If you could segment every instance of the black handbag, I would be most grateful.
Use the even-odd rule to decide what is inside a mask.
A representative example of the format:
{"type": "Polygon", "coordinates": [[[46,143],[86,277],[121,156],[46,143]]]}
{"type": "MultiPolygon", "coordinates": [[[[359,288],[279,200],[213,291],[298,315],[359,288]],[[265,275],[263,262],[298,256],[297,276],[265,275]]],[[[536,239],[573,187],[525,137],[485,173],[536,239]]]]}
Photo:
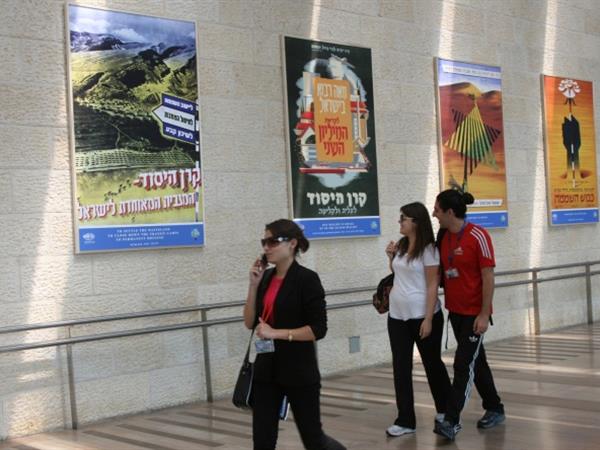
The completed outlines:
{"type": "Polygon", "coordinates": [[[254,369],[254,363],[249,361],[250,350],[254,329],[253,329],[250,337],[246,354],[241,368],[239,372],[233,394],[232,401],[236,407],[244,409],[250,409],[252,400],[251,396],[252,392],[253,373],[254,369]]]}
{"type": "Polygon", "coordinates": [[[389,311],[389,294],[393,286],[394,276],[393,272],[387,276],[382,279],[379,283],[376,291],[373,295],[373,300],[372,302],[375,309],[381,314],[383,314],[389,311]]]}

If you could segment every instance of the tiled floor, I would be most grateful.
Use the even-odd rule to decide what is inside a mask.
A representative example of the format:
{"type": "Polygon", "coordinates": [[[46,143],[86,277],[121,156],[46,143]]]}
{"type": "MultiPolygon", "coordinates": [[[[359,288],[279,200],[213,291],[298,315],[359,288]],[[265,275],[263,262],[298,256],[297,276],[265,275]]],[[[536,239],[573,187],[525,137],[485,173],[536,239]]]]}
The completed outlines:
{"type": "MultiPolygon", "coordinates": [[[[418,424],[416,434],[393,438],[386,437],[384,430],[394,420],[395,406],[391,367],[387,366],[359,371],[329,378],[323,381],[322,398],[323,423],[326,431],[353,450],[455,448],[460,449],[517,450],[521,449],[570,450],[600,449],[600,323],[593,326],[584,325],[539,336],[522,337],[488,345],[486,349],[507,414],[505,424],[489,430],[479,430],[474,426],[482,412],[476,392],[463,414],[463,428],[454,443],[448,443],[432,433],[435,412],[422,367],[415,365],[415,398],[418,424]]],[[[108,449],[113,450],[177,450],[214,448],[235,450],[251,448],[251,419],[248,413],[234,408],[226,398],[212,404],[202,403],[140,415],[84,427],[76,432],[68,431],[41,434],[4,442],[0,449],[39,450],[108,449]]],[[[281,423],[278,450],[303,449],[292,419],[281,423]]],[[[451,355],[446,355],[446,364],[451,368],[451,355]]]]}

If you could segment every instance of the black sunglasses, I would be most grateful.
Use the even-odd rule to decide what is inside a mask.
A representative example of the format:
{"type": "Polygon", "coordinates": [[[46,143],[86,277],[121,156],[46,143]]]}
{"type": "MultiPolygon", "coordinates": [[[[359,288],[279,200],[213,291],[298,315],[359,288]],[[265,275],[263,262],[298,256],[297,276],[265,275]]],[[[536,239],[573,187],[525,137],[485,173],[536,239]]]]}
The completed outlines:
{"type": "Polygon", "coordinates": [[[280,243],[290,241],[290,238],[281,236],[277,237],[272,237],[261,239],[260,242],[262,247],[266,246],[269,247],[274,247],[279,245],[280,243]]]}
{"type": "Polygon", "coordinates": [[[400,222],[404,222],[405,220],[409,220],[409,219],[414,221],[414,218],[409,217],[402,214],[400,214],[400,222]]]}

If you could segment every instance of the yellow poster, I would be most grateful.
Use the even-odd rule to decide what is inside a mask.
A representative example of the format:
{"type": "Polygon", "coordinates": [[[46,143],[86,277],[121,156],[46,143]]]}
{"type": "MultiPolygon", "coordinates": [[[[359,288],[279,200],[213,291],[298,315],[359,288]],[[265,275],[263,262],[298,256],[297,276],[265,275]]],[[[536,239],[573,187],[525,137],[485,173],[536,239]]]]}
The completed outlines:
{"type": "Polygon", "coordinates": [[[469,221],[487,228],[502,228],[508,226],[509,220],[507,198],[502,102],[501,67],[491,66],[436,58],[436,74],[438,111],[441,189],[452,188],[471,193],[476,200],[469,208],[467,215],[469,221]]]}
{"type": "Polygon", "coordinates": [[[313,91],[314,113],[316,128],[316,137],[317,159],[323,162],[352,162],[354,153],[352,137],[352,115],[350,101],[350,84],[345,80],[337,80],[315,77],[313,91]]]}
{"type": "Polygon", "coordinates": [[[547,76],[543,75],[543,91],[547,178],[550,215],[550,224],[555,225],[598,222],[598,200],[593,102],[593,88],[591,82],[562,77],[547,76]]]}

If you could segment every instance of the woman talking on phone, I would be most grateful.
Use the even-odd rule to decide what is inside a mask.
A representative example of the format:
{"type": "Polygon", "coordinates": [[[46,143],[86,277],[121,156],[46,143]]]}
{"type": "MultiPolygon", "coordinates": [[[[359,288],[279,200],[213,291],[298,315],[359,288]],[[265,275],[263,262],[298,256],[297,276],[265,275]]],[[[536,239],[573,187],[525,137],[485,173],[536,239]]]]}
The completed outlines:
{"type": "Polygon", "coordinates": [[[404,236],[397,242],[391,241],[386,248],[390,267],[394,274],[393,286],[389,296],[388,330],[392,352],[395,393],[398,413],[394,423],[386,431],[389,436],[399,436],[415,432],[416,424],[412,378],[413,352],[415,342],[419,351],[434,400],[437,413],[435,420],[443,422],[448,396],[451,391],[451,385],[446,368],[441,358],[441,344],[444,320],[437,294],[439,282],[439,256],[436,246],[430,218],[426,207],[417,201],[400,207],[400,233],[404,236]]]}
{"type": "Polygon", "coordinates": [[[264,252],[263,260],[257,259],[251,268],[248,293],[244,310],[244,321],[247,328],[254,328],[258,339],[252,391],[253,431],[254,450],[271,450],[276,448],[280,411],[285,396],[289,402],[304,446],[308,450],[345,449],[343,445],[324,434],[320,418],[320,378],[314,342],[324,337],[327,330],[325,295],[318,274],[296,262],[297,253],[308,251],[309,243],[299,226],[291,220],[281,219],[267,224],[261,244],[264,252]],[[267,262],[275,267],[267,269],[267,262]]]}

